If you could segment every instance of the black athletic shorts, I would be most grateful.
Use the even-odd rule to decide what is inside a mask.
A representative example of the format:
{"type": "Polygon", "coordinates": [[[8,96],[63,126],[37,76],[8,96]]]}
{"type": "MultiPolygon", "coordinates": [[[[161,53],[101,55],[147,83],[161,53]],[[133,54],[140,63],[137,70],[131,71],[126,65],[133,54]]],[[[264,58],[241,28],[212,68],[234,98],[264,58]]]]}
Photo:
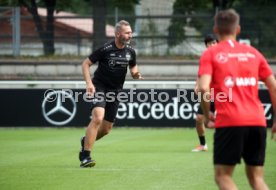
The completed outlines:
{"type": "Polygon", "coordinates": [[[117,96],[120,91],[118,90],[107,90],[101,89],[96,87],[96,91],[93,98],[90,100],[92,101],[91,110],[92,110],[96,107],[100,107],[105,108],[105,111],[104,120],[114,123],[116,117],[119,104],[119,102],[117,96]]]}
{"type": "Polygon", "coordinates": [[[214,161],[213,159],[215,165],[234,165],[241,162],[241,157],[247,165],[256,166],[264,166],[266,143],[266,128],[257,126],[250,127],[246,126],[247,127],[232,127],[216,128],[214,136],[214,161]]]}
{"type": "MultiPolygon", "coordinates": [[[[215,107],[214,102],[211,102],[210,105],[210,111],[214,113],[215,111],[215,107]]],[[[200,104],[197,112],[197,114],[203,115],[203,111],[201,106],[200,104]]]]}

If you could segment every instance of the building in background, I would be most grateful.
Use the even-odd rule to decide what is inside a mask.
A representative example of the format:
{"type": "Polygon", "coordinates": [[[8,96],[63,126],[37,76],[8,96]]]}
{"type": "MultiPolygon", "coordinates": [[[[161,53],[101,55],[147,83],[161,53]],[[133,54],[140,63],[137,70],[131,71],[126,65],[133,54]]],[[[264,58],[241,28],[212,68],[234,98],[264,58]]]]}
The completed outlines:
{"type": "MultiPolygon", "coordinates": [[[[192,27],[185,27],[185,34],[187,37],[183,42],[176,46],[172,47],[168,47],[168,30],[172,17],[174,0],[161,0],[156,3],[155,1],[147,0],[141,0],[139,5],[136,5],[135,14],[134,38],[134,47],[139,55],[153,56],[181,55],[200,55],[205,48],[202,42],[202,35],[192,27]]],[[[55,50],[55,55],[86,55],[91,52],[93,45],[92,34],[93,36],[93,19],[89,16],[82,17],[76,14],[61,11],[54,14],[55,18],[54,22],[55,50]]],[[[21,18],[21,34],[20,55],[30,55],[34,56],[43,55],[43,47],[31,15],[26,9],[21,8],[20,12],[21,18]]],[[[8,9],[0,14],[0,55],[12,55],[12,45],[13,41],[12,36],[12,11],[8,9]]],[[[110,25],[106,25],[106,36],[112,38],[114,34],[114,27],[110,25]]],[[[40,7],[38,10],[39,15],[43,18],[43,24],[46,25],[46,9],[40,7]]],[[[114,18],[127,19],[122,15],[114,15],[114,18]]]]}
{"type": "MultiPolygon", "coordinates": [[[[93,19],[86,17],[81,17],[76,14],[71,13],[67,12],[59,11],[58,13],[54,12],[54,16],[57,17],[54,21],[55,51],[57,55],[66,55],[70,54],[75,55],[86,55],[90,53],[93,41],[92,42],[93,28],[93,19]]],[[[20,46],[21,55],[33,55],[31,56],[43,55],[43,46],[38,33],[35,26],[32,16],[25,8],[20,8],[20,22],[21,48],[20,46]]],[[[12,50],[11,45],[13,41],[12,36],[12,9],[8,9],[1,13],[0,17],[5,17],[1,19],[0,26],[0,55],[8,55],[12,54],[12,50]]],[[[42,8],[38,8],[38,15],[42,18],[42,22],[45,27],[46,24],[46,9],[42,8]]],[[[114,37],[114,27],[110,25],[106,25],[106,37],[114,37]]]]}

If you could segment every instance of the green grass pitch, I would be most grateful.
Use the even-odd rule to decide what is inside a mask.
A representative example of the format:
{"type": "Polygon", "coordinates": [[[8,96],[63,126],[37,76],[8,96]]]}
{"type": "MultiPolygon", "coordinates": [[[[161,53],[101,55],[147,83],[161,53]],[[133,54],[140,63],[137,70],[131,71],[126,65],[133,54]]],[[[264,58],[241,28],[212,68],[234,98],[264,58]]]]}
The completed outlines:
{"type": "MultiPolygon", "coordinates": [[[[94,168],[79,168],[78,154],[79,146],[79,139],[84,133],[84,128],[66,128],[62,129],[50,128],[22,128],[18,129],[0,128],[0,189],[3,190],[181,190],[185,189],[194,190],[210,190],[217,189],[213,179],[212,151],[213,145],[213,136],[214,130],[208,129],[206,135],[209,148],[209,152],[192,153],[191,149],[198,144],[198,141],[195,129],[189,129],[165,128],[161,129],[151,128],[114,128],[110,134],[99,141],[95,143],[93,158],[98,162],[94,168]]],[[[267,141],[267,152],[265,170],[265,178],[271,189],[276,189],[276,143],[270,140],[271,133],[269,129],[267,141]]],[[[240,164],[236,168],[234,175],[234,179],[240,189],[245,190],[250,189],[244,173],[244,165],[240,164]]]]}

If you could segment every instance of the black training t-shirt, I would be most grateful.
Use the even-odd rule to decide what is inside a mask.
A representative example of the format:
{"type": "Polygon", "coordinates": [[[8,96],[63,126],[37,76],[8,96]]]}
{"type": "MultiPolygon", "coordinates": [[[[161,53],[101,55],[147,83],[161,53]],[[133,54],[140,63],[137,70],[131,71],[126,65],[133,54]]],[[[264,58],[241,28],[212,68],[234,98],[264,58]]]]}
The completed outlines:
{"type": "Polygon", "coordinates": [[[96,50],[88,57],[93,64],[98,63],[98,67],[94,73],[94,76],[92,80],[94,85],[107,89],[122,89],[125,79],[128,67],[128,66],[132,67],[136,65],[136,54],[133,48],[129,45],[127,45],[122,49],[116,48],[115,41],[111,41],[113,42],[106,43],[103,47],[96,50]]]}

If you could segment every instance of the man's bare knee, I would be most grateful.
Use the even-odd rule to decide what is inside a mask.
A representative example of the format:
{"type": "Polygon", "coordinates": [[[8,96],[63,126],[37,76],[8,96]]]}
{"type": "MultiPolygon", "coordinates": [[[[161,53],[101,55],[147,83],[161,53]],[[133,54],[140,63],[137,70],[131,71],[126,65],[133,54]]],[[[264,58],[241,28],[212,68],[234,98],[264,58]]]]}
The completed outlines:
{"type": "Polygon", "coordinates": [[[103,122],[103,118],[98,116],[95,116],[92,118],[92,122],[94,125],[99,127],[102,123],[103,122]]]}

